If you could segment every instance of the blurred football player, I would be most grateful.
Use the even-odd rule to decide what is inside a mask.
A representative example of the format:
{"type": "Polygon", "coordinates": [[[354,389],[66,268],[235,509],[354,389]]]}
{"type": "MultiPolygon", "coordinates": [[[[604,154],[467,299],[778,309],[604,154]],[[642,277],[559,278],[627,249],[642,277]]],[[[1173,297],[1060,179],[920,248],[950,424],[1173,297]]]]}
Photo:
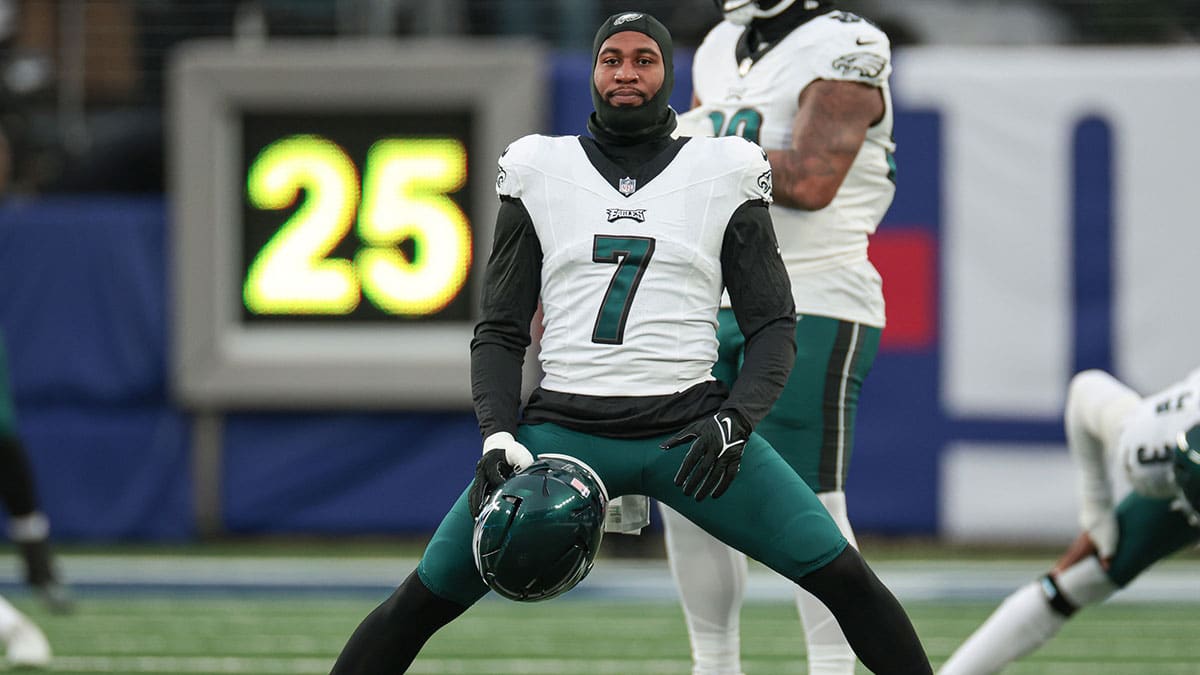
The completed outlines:
{"type": "Polygon", "coordinates": [[[995,673],[1049,641],[1078,610],[1103,602],[1160,559],[1200,541],[1200,434],[1200,372],[1197,368],[1182,381],[1158,393],[1143,398],[1104,371],[1090,370],[1077,374],[1069,385],[1064,424],[1071,456],[1078,473],[1081,534],[1047,574],[1017,590],[977,629],[940,669],[941,675],[980,675],[995,673]]]}
{"type": "MultiPolygon", "coordinates": [[[[489,592],[483,556],[490,554],[473,540],[477,513],[488,519],[522,499],[489,500],[489,495],[543,453],[562,453],[589,467],[611,497],[637,493],[661,500],[702,527],[814,593],[833,610],[864,664],[878,673],[932,673],[926,655],[903,608],[847,542],[812,491],[753,428],[779,396],[794,358],[795,311],[770,219],[771,169],[760,147],[739,138],[672,138],[676,116],[667,104],[673,84],[671,36],[659,21],[641,12],[612,15],[599,29],[593,43],[591,138],[531,135],[516,141],[502,154],[496,186],[501,202],[471,354],[474,404],[485,442],[474,480],[442,521],[414,573],[355,629],[332,671],[339,675],[403,672],[430,636],[489,592]],[[717,313],[724,287],[747,340],[742,371],[732,389],[714,378],[717,313]],[[542,379],[520,415],[522,364],[539,298],[543,309],[542,379]]],[[[520,629],[509,626],[500,631],[520,640],[520,629]]],[[[590,508],[581,511],[594,526],[599,522],[590,508]]],[[[513,593],[538,598],[537,587],[513,593]]],[[[542,555],[535,536],[529,554],[542,555]]]]}
{"type": "Polygon", "coordinates": [[[60,581],[49,544],[49,519],[39,508],[32,468],[18,433],[14,408],[9,386],[3,341],[0,333],[0,499],[8,514],[8,534],[19,550],[23,563],[26,581],[52,612],[66,612],[71,610],[73,603],[66,589],[60,581]]]}
{"type": "MultiPolygon", "coordinates": [[[[888,35],[853,13],[833,10],[830,2],[809,0],[717,0],[726,18],[707,35],[695,55],[693,109],[681,117],[681,134],[746,137],[766,148],[773,172],[774,200],[771,213],[796,304],[797,362],[776,405],[756,428],[817,494],[851,544],[856,545],[848,517],[844,488],[851,460],[859,392],[875,358],[885,320],[881,279],[868,257],[868,241],[894,198],[893,117],[888,80],[892,68],[888,35]]],[[[692,645],[695,675],[739,675],[740,671],[739,614],[746,577],[746,559],[667,508],[663,508],[668,556],[685,612],[692,645]]],[[[810,675],[853,675],[856,659],[831,612],[810,594],[797,588],[796,599],[806,636],[810,675]]],[[[728,306],[719,313],[720,353],[714,375],[727,382],[735,381],[744,356],[744,335],[728,306]]]]}
{"type": "Polygon", "coordinates": [[[39,627],[2,597],[0,597],[0,644],[3,644],[5,651],[5,659],[12,668],[39,668],[49,665],[51,658],[51,651],[49,643],[39,627]]]}

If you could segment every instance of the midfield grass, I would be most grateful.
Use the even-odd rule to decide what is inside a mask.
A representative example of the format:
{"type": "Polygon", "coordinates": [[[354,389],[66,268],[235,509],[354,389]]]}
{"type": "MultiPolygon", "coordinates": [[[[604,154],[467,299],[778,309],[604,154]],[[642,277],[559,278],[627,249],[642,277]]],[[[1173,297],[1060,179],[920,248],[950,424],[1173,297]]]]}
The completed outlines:
{"type": "MultiPolygon", "coordinates": [[[[55,667],[45,672],[66,675],[100,673],[179,675],[326,673],[354,625],[382,598],[372,594],[312,595],[229,593],[139,593],[120,596],[106,591],[82,595],[77,613],[64,617],[48,615],[27,596],[15,593],[10,599],[45,629],[56,651],[55,667]]],[[[488,598],[433,638],[409,673],[434,674],[450,673],[547,675],[606,674],[622,675],[689,674],[687,639],[681,612],[675,603],[578,600],[567,597],[547,603],[523,605],[488,598]]],[[[1004,672],[1019,675],[1167,675],[1197,672],[1200,662],[1200,602],[1158,605],[1112,604],[1085,611],[1044,649],[1004,672]]],[[[744,664],[747,675],[775,675],[805,672],[800,627],[791,604],[758,602],[745,606],[742,622],[744,664]]],[[[960,602],[910,602],[906,605],[936,667],[986,617],[996,603],[960,602]]]]}

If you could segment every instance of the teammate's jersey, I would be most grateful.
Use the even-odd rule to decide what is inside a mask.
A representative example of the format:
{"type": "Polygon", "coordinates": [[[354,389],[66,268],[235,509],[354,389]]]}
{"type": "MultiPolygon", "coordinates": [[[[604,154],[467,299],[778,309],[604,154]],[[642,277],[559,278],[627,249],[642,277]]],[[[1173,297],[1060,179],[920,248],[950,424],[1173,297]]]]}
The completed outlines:
{"type": "Polygon", "coordinates": [[[1118,445],[1118,456],[1124,462],[1134,487],[1147,496],[1164,496],[1173,491],[1172,464],[1173,453],[1178,444],[1178,434],[1200,422],[1200,369],[1196,369],[1180,382],[1144,399],[1125,420],[1118,445]],[[1155,485],[1160,486],[1155,494],[1155,485]]]}
{"type": "Polygon", "coordinates": [[[543,319],[540,356],[544,377],[540,387],[551,391],[598,396],[653,396],[676,393],[713,378],[711,368],[717,353],[717,312],[723,286],[721,254],[726,227],[735,211],[749,200],[770,201],[770,168],[761,149],[740,139],[695,139],[683,145],[672,162],[646,184],[616,189],[590,162],[578,138],[531,135],[514,142],[501,158],[497,187],[499,196],[520,199],[530,217],[542,249],[541,296],[543,319]]]}
{"type": "Polygon", "coordinates": [[[706,37],[694,57],[693,84],[701,106],[681,117],[681,127],[707,120],[704,131],[718,136],[741,135],[769,150],[790,148],[800,93],[814,80],[842,80],[868,84],[881,89],[885,106],[884,119],[869,129],[862,147],[832,203],[817,212],[772,206],[772,217],[788,271],[798,312],[821,315],[882,327],[885,320],[881,278],[868,259],[868,241],[894,198],[893,113],[888,80],[891,71],[890,42],[884,32],[850,12],[834,11],[809,20],[751,60],[738,63],[735,51],[745,28],[726,21],[715,27],[706,37]]]}

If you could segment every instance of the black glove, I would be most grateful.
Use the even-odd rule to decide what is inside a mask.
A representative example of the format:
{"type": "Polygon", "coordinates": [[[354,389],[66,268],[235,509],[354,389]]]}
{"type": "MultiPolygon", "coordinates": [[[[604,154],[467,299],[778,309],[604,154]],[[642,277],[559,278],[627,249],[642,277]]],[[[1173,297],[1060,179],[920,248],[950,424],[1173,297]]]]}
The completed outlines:
{"type": "Polygon", "coordinates": [[[668,450],[691,440],[691,445],[674,479],[675,485],[683,487],[685,496],[695,495],[696,502],[702,501],[711,494],[712,498],[718,498],[724,493],[737,475],[745,444],[751,430],[735,410],[721,410],[712,416],[697,420],[659,446],[668,450]]]}
{"type": "Polygon", "coordinates": [[[472,518],[477,518],[481,511],[484,503],[493,490],[514,474],[514,468],[505,461],[505,451],[497,447],[484,454],[477,463],[475,470],[475,476],[468,492],[468,504],[472,518]]]}
{"type": "Polygon", "coordinates": [[[484,442],[484,452],[476,466],[474,479],[468,491],[468,504],[472,518],[477,518],[481,511],[484,503],[492,492],[516,472],[525,468],[533,462],[533,457],[526,447],[515,440],[512,435],[506,432],[491,434],[484,442]]]}

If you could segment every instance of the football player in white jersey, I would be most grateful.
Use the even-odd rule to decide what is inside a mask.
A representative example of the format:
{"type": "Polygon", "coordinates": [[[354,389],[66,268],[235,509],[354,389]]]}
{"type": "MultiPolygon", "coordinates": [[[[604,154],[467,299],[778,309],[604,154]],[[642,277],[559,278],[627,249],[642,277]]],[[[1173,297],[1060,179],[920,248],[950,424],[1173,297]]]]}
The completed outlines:
{"type": "Polygon", "coordinates": [[[30,619],[0,596],[0,644],[4,645],[5,659],[11,667],[16,669],[41,668],[49,665],[52,657],[50,645],[42,630],[30,619]]]}
{"type": "MultiPolygon", "coordinates": [[[[593,46],[591,138],[531,135],[515,141],[501,157],[497,188],[501,203],[486,272],[481,314],[471,346],[473,396],[484,442],[475,477],[437,529],[415,572],[355,630],[334,667],[335,675],[403,672],[430,636],[489,592],[476,561],[472,530],[488,495],[541,454],[567,455],[586,467],[608,497],[639,493],[663,501],[713,534],[813,592],[832,609],[863,662],[876,673],[932,673],[927,657],[903,608],[847,542],[811,490],[762,437],[751,432],[783,388],[794,357],[794,305],[770,219],[771,171],[762,149],[740,138],[672,138],[677,119],[667,103],[672,87],[672,40],[663,24],[644,13],[628,12],[611,16],[598,30],[593,46]],[[725,288],[747,338],[743,372],[731,389],[714,377],[717,312],[725,288]],[[543,307],[542,380],[520,411],[521,366],[539,298],[543,307]]],[[[519,641],[520,626],[503,626],[497,631],[519,641]]]]}
{"type": "MultiPolygon", "coordinates": [[[[771,211],[798,312],[796,364],[775,407],[757,428],[817,494],[852,545],[855,540],[847,515],[844,487],[850,463],[859,391],[874,359],[885,320],[881,279],[868,257],[868,241],[894,198],[893,117],[888,80],[892,68],[888,35],[860,17],[814,0],[718,0],[726,19],[710,31],[695,54],[693,109],[681,116],[680,135],[744,136],[766,148],[773,171],[775,199],[771,211]]],[[[686,614],[693,650],[695,675],[736,675],[741,674],[738,619],[746,576],[746,559],[663,507],[668,554],[686,614]]],[[[853,675],[856,659],[831,613],[810,594],[798,589],[796,599],[806,636],[810,675],[853,675]]],[[[720,315],[720,355],[714,375],[731,383],[737,377],[743,353],[743,337],[732,312],[724,308],[720,315]]]]}
{"type": "Polygon", "coordinates": [[[1105,372],[1093,369],[1076,374],[1069,386],[1064,422],[1070,453],[1079,474],[1081,534],[1047,574],[1012,593],[940,668],[941,675],[982,675],[995,673],[1049,641],[1079,609],[1101,603],[1159,560],[1200,541],[1200,417],[1200,372],[1198,368],[1177,384],[1144,398],[1105,372]]]}

